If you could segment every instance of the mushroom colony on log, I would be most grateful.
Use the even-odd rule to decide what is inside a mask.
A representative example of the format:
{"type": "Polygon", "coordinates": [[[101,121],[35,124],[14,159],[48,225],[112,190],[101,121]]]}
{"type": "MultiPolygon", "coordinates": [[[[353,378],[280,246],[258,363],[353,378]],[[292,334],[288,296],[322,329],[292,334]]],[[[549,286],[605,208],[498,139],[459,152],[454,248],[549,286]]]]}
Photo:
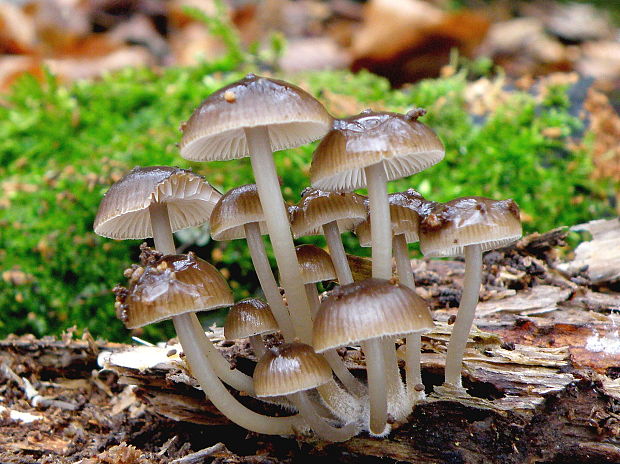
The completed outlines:
{"type": "Polygon", "coordinates": [[[95,233],[114,239],[154,239],[154,249],[141,246],[140,264],[125,270],[128,286],[115,288],[117,314],[130,329],[172,318],[189,370],[213,405],[235,423],[255,433],[281,435],[309,432],[326,441],[345,441],[363,431],[375,436],[389,435],[393,423],[405,420],[416,403],[426,400],[420,370],[421,335],[434,327],[428,303],[417,294],[406,244],[418,242],[425,256],[465,256],[466,268],[464,290],[447,353],[445,383],[434,391],[466,394],[461,383],[462,358],[479,296],[482,252],[511,244],[521,236],[518,206],[511,200],[497,201],[479,197],[458,198],[444,204],[428,200],[412,189],[388,195],[387,182],[418,173],[444,159],[444,146],[433,130],[418,120],[426,111],[417,108],[405,114],[366,110],[355,116],[335,120],[316,99],[300,88],[282,81],[250,74],[207,97],[184,125],[179,154],[185,159],[204,162],[250,157],[256,184],[239,186],[222,195],[201,176],[187,170],[163,166],[136,167],[110,188],[100,204],[94,226],[95,233]],[[225,278],[212,265],[193,254],[176,254],[173,231],[208,223],[214,240],[246,239],[265,301],[253,298],[235,302],[225,278]],[[298,205],[287,205],[282,196],[272,152],[305,144],[321,138],[312,160],[310,186],[301,193],[298,205]],[[232,367],[207,337],[196,313],[231,306],[224,329],[226,338],[248,338],[258,361],[252,377],[232,367]],[[341,237],[346,231],[355,231],[362,246],[372,246],[372,279],[354,281],[341,237]],[[366,379],[358,378],[348,370],[337,348],[358,345],[366,360],[366,379]],[[281,407],[279,416],[266,416],[240,403],[230,388],[281,407]],[[293,239],[309,235],[324,235],[329,251],[309,245],[295,247],[293,239]],[[406,336],[405,380],[396,361],[395,339],[406,336]],[[262,235],[268,235],[275,256],[277,273],[269,265],[262,235]],[[333,290],[320,296],[316,284],[327,281],[337,283],[333,290]],[[392,259],[396,261],[397,278],[392,274],[392,259]],[[262,336],[277,333],[268,344],[262,336]],[[367,188],[367,197],[353,191],[367,188]]]}

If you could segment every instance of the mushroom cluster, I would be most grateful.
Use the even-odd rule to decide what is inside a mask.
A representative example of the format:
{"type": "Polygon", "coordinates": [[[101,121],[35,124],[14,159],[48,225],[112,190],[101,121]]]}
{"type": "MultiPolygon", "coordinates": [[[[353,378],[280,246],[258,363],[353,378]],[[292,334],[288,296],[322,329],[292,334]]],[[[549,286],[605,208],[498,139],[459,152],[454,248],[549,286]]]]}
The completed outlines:
{"type": "Polygon", "coordinates": [[[455,390],[465,395],[461,379],[463,356],[478,299],[484,251],[512,243],[522,235],[518,206],[511,200],[498,201],[477,197],[459,198],[446,203],[431,202],[413,190],[388,195],[387,181],[413,175],[443,160],[444,147],[434,131],[418,120],[426,112],[417,108],[405,114],[367,111],[345,119],[334,119],[317,100],[302,89],[282,81],[251,74],[207,97],[184,125],[179,155],[193,161],[235,160],[249,155],[256,183],[237,187],[222,195],[201,176],[187,170],[163,166],[137,167],[109,189],[102,201],[94,225],[95,233],[114,239],[153,238],[155,250],[142,245],[141,262],[126,270],[127,287],[115,287],[117,313],[129,329],[172,318],[189,370],[211,402],[233,422],[253,432],[280,435],[309,432],[326,441],[344,441],[364,431],[379,437],[389,433],[393,424],[406,420],[416,403],[425,399],[421,371],[422,335],[434,328],[428,303],[417,294],[407,246],[418,241],[425,256],[465,256],[466,272],[462,299],[447,351],[445,385],[435,391],[455,390]],[[265,301],[253,298],[236,302],[224,277],[213,266],[192,253],[177,255],[172,232],[207,223],[215,240],[246,239],[265,301]],[[310,167],[311,186],[302,192],[298,205],[288,205],[283,201],[272,152],[305,144],[321,138],[310,167]],[[231,306],[224,329],[226,339],[246,338],[258,361],[252,377],[232,367],[207,337],[196,312],[231,306]],[[355,282],[340,235],[354,230],[362,246],[372,246],[372,278],[355,282]],[[238,401],[230,388],[280,407],[280,415],[269,416],[252,410],[238,401]],[[365,356],[366,376],[353,374],[338,350],[343,347],[359,347],[365,356]],[[295,247],[293,238],[324,234],[328,250],[308,245],[295,247]],[[396,338],[406,337],[405,381],[396,357],[396,338]],[[278,274],[270,268],[262,238],[267,234],[276,258],[278,274]],[[334,281],[334,290],[320,294],[316,284],[334,281]],[[266,346],[263,335],[277,333],[266,346]],[[353,192],[367,188],[368,197],[353,192]],[[391,269],[395,258],[397,278],[391,269]]]}

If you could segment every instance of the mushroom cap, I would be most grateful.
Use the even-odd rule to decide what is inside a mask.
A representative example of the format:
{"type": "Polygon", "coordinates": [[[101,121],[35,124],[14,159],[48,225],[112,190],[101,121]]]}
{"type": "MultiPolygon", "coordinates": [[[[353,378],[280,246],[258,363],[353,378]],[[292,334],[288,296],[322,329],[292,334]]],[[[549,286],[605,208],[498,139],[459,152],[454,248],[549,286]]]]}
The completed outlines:
{"type": "Polygon", "coordinates": [[[336,221],[341,232],[352,230],[367,217],[367,209],[364,196],[353,193],[328,192],[310,187],[302,191],[302,197],[298,204],[290,208],[291,226],[293,234],[295,238],[312,235],[323,235],[322,225],[336,221]]]}
{"type": "Polygon", "coordinates": [[[172,230],[176,231],[208,222],[212,211],[221,194],[201,176],[189,170],[164,166],[153,166],[149,167],[136,167],[110,187],[101,202],[94,223],[94,231],[101,236],[116,239],[141,239],[152,237],[152,233],[149,206],[154,203],[163,203],[167,205],[172,230]]]}
{"type": "Polygon", "coordinates": [[[262,207],[258,193],[256,184],[249,184],[234,188],[224,194],[219,200],[215,206],[211,215],[210,226],[210,233],[214,240],[229,240],[246,238],[244,225],[250,223],[258,222],[261,234],[264,235],[268,233],[262,207]]]}
{"type": "Polygon", "coordinates": [[[336,273],[330,255],[324,250],[314,245],[307,244],[298,246],[295,248],[304,284],[313,283],[336,279],[336,273]]]}
{"type": "MultiPolygon", "coordinates": [[[[407,243],[416,243],[419,239],[418,232],[420,217],[417,211],[409,205],[413,202],[409,196],[404,193],[396,193],[388,195],[388,199],[392,230],[392,235],[397,235],[404,234],[407,243]]],[[[371,247],[371,227],[370,220],[368,218],[355,229],[355,233],[358,237],[361,247],[371,247]]]]}
{"type": "Polygon", "coordinates": [[[278,325],[272,313],[268,304],[256,298],[248,298],[238,302],[231,307],[228,313],[224,326],[224,335],[226,339],[239,339],[257,335],[275,332],[279,330],[278,325]]]}
{"type": "Polygon", "coordinates": [[[445,203],[436,203],[429,214],[424,217],[420,224],[420,240],[421,250],[425,256],[438,257],[447,257],[462,256],[466,245],[480,244],[483,251],[494,249],[509,245],[519,239],[522,235],[522,229],[518,205],[512,199],[499,201],[481,197],[461,197],[445,203]]]}
{"type": "Polygon", "coordinates": [[[365,187],[367,183],[364,168],[382,162],[388,180],[394,180],[417,173],[441,161],[445,153],[443,145],[433,130],[416,120],[420,113],[413,111],[405,115],[386,112],[373,112],[368,110],[358,115],[335,122],[333,128],[322,140],[314,153],[310,173],[312,186],[322,189],[333,191],[350,191],[365,187]]]}
{"type": "Polygon", "coordinates": [[[281,345],[268,351],[258,362],[253,375],[255,392],[257,397],[269,397],[287,395],[315,388],[332,380],[332,371],[324,357],[316,353],[311,346],[295,342],[281,345]]]}
{"type": "Polygon", "coordinates": [[[297,147],[322,137],[331,127],[332,119],[321,103],[304,90],[284,81],[248,74],[246,77],[215,92],[206,99],[194,112],[183,128],[183,135],[180,145],[180,155],[187,159],[197,161],[229,160],[249,156],[244,129],[265,125],[268,129],[272,151],[297,147]]]}
{"type": "Polygon", "coordinates": [[[396,336],[419,332],[425,332],[434,327],[428,304],[412,290],[407,287],[385,280],[372,278],[338,287],[323,300],[314,321],[313,338],[313,345],[318,353],[334,348],[355,344],[371,339],[396,336]]]}
{"type": "Polygon", "coordinates": [[[226,281],[215,267],[191,253],[187,255],[167,255],[159,257],[140,271],[138,277],[132,279],[128,289],[120,288],[116,289],[119,318],[124,322],[127,328],[133,329],[170,318],[174,316],[190,312],[207,311],[232,305],[234,301],[231,291],[226,281]]]}

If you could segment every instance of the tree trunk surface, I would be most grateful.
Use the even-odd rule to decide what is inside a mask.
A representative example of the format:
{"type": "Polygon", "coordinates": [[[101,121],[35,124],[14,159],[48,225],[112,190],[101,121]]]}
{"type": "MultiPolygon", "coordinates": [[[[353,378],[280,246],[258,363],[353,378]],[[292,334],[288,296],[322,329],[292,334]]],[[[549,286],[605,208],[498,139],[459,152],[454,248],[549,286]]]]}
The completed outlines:
{"type": "MultiPolygon", "coordinates": [[[[383,439],[362,434],[344,443],[325,443],[307,435],[292,438],[257,436],[230,423],[205,398],[188,371],[179,345],[172,342],[161,346],[130,346],[96,341],[87,335],[76,341],[69,332],[62,340],[14,336],[0,342],[0,462],[58,462],[109,463],[193,462],[268,463],[303,462],[324,458],[333,462],[484,463],[620,463],[620,259],[607,259],[620,249],[620,222],[598,221],[574,229],[592,232],[592,240],[579,246],[573,260],[560,259],[557,249],[564,244],[566,228],[528,236],[512,247],[485,254],[481,299],[465,356],[464,385],[471,396],[437,395],[432,388],[442,383],[446,346],[461,292],[464,264],[459,261],[412,260],[418,293],[430,302],[437,327],[422,338],[423,377],[429,399],[416,407],[405,423],[393,424],[393,432],[383,439]]],[[[220,327],[207,332],[232,365],[250,374],[256,361],[247,340],[225,341],[220,327]]],[[[365,378],[364,360],[358,348],[352,347],[340,351],[354,375],[365,378]]],[[[241,402],[267,415],[285,414],[276,406],[238,395],[241,402]]],[[[365,259],[350,257],[356,280],[367,276],[371,268],[365,259]]]]}

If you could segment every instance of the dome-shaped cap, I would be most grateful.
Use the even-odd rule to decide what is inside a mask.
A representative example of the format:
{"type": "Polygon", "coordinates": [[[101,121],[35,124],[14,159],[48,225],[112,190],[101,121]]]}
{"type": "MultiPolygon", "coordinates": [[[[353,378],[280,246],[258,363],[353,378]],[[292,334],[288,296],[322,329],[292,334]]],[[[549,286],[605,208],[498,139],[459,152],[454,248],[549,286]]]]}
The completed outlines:
{"type": "Polygon", "coordinates": [[[320,353],[330,349],[358,343],[367,340],[389,336],[397,336],[411,333],[428,331],[434,326],[427,303],[412,290],[407,287],[381,279],[367,279],[362,281],[338,287],[323,300],[314,321],[313,338],[313,345],[316,351],[320,353]]]}
{"type": "Polygon", "coordinates": [[[249,184],[234,188],[224,194],[219,200],[215,206],[211,215],[210,226],[210,232],[214,240],[231,240],[245,238],[244,224],[258,222],[261,234],[264,235],[268,233],[261,204],[258,193],[256,184],[249,184]]]}
{"type": "Polygon", "coordinates": [[[324,357],[315,353],[311,346],[300,343],[290,343],[281,345],[268,351],[260,360],[256,366],[253,377],[256,397],[268,397],[286,395],[315,388],[332,380],[332,371],[324,357]]]}
{"type": "Polygon", "coordinates": [[[248,74],[246,77],[219,90],[208,97],[194,112],[184,126],[180,149],[181,156],[187,159],[198,161],[229,160],[249,156],[244,129],[265,125],[268,129],[272,151],[280,150],[300,146],[322,137],[331,127],[332,119],[321,103],[305,91],[284,81],[248,74]]]}
{"type": "Polygon", "coordinates": [[[175,231],[200,225],[208,222],[212,211],[221,194],[199,175],[191,171],[173,167],[161,166],[135,167],[120,180],[110,187],[100,204],[94,223],[94,229],[97,234],[114,239],[140,239],[152,237],[152,231],[149,210],[149,206],[154,203],[163,203],[167,205],[172,230],[175,231]]]}
{"type": "Polygon", "coordinates": [[[444,146],[434,132],[416,119],[423,113],[419,111],[411,111],[406,115],[384,112],[373,112],[368,110],[356,116],[335,122],[331,131],[324,137],[314,153],[310,172],[312,186],[322,189],[333,191],[349,191],[365,187],[367,183],[364,168],[383,162],[388,180],[394,180],[417,173],[439,162],[444,156],[444,146]]]}
{"type": "Polygon", "coordinates": [[[186,313],[211,310],[232,305],[234,301],[231,291],[226,281],[215,267],[191,253],[187,255],[163,255],[149,252],[143,262],[148,262],[144,268],[134,268],[129,288],[119,287],[115,288],[118,316],[130,330],[186,313]]]}
{"type": "MultiPolygon", "coordinates": [[[[404,234],[407,243],[414,243],[418,241],[418,231],[420,219],[419,215],[416,210],[410,207],[411,199],[403,193],[395,193],[388,195],[391,222],[393,235],[397,235],[404,234]]],[[[358,237],[361,247],[371,247],[371,229],[370,220],[368,219],[363,222],[355,229],[355,233],[358,237]]]]}
{"type": "Polygon", "coordinates": [[[278,331],[278,326],[268,304],[256,298],[248,298],[238,302],[230,308],[224,326],[224,334],[225,338],[231,340],[245,338],[255,335],[271,333],[278,331]]]}
{"type": "Polygon", "coordinates": [[[314,245],[307,244],[298,246],[295,248],[304,284],[313,283],[336,279],[336,273],[330,255],[324,250],[314,245]]]}
{"type": "Polygon", "coordinates": [[[480,244],[483,251],[499,248],[510,244],[522,237],[522,228],[520,220],[519,208],[512,199],[499,201],[481,197],[461,197],[445,203],[436,203],[430,213],[420,222],[420,239],[421,251],[427,256],[437,257],[462,256],[466,245],[480,244]]]}
{"type": "Polygon", "coordinates": [[[322,225],[336,221],[341,232],[352,230],[367,217],[367,209],[364,196],[353,193],[328,192],[310,187],[302,191],[302,197],[298,204],[290,208],[291,226],[295,238],[312,235],[323,235],[322,225]]]}

